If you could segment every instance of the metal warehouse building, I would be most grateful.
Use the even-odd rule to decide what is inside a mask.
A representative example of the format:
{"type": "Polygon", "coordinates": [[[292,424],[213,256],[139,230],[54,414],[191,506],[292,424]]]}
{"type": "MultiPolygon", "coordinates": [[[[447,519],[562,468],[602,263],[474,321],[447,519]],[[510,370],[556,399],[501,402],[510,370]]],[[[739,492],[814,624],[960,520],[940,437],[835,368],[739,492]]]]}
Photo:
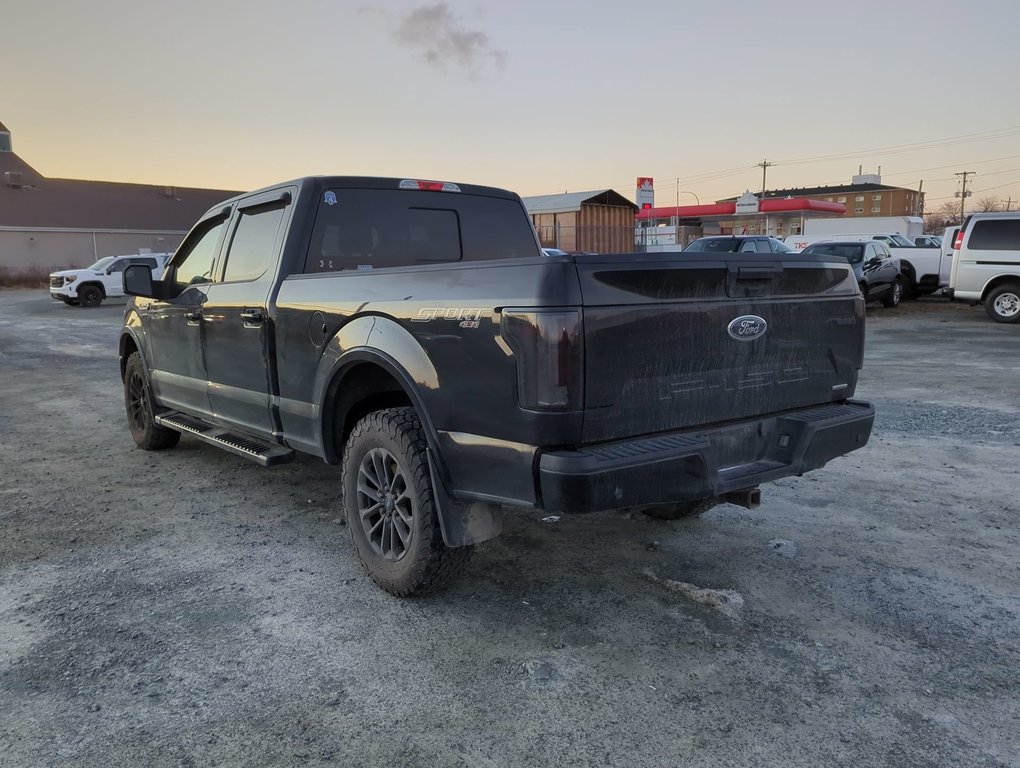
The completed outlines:
{"type": "Polygon", "coordinates": [[[618,253],[634,251],[634,221],[637,205],[610,188],[592,191],[525,197],[523,201],[532,218],[543,247],[553,247],[572,252],[618,253]]]}
{"type": "Polygon", "coordinates": [[[14,153],[10,131],[0,122],[0,274],[42,276],[53,270],[86,266],[107,255],[135,253],[142,251],[163,252],[174,250],[197,218],[215,204],[238,193],[231,191],[64,179],[51,179],[43,176],[14,153]]]}

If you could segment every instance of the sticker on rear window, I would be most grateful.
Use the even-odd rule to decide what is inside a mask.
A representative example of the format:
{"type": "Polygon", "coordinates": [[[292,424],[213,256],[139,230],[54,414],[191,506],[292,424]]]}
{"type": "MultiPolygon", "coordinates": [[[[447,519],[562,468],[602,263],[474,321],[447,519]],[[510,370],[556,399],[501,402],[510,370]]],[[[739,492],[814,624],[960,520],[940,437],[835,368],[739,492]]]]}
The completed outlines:
{"type": "Polygon", "coordinates": [[[332,191],[326,191],[324,195],[324,203],[331,206],[337,204],[337,199],[335,193],[332,191]]]}

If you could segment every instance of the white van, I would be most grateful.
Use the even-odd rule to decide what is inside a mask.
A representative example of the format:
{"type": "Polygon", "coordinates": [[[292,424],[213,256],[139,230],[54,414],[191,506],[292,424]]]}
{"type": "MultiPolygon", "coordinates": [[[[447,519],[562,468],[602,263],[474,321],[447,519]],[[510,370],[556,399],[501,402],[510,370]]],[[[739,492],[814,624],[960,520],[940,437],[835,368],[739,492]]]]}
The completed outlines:
{"type": "Polygon", "coordinates": [[[953,258],[948,294],[953,300],[966,301],[974,304],[983,303],[990,318],[1001,323],[1020,323],[1020,212],[1007,213],[976,213],[967,217],[955,239],[953,258]]]}

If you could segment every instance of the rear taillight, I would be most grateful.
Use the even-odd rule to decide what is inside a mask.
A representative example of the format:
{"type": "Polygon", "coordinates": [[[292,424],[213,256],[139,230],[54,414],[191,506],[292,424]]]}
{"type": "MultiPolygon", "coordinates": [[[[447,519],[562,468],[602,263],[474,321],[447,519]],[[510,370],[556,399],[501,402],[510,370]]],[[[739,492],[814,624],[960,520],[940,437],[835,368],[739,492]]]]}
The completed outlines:
{"type": "Polygon", "coordinates": [[[954,250],[960,250],[962,247],[964,232],[962,228],[957,232],[954,240],[953,247],[954,250]]]}
{"type": "Polygon", "coordinates": [[[399,189],[406,189],[426,191],[460,192],[461,190],[458,185],[450,182],[419,180],[405,179],[399,182],[399,189]]]}
{"type": "Polygon", "coordinates": [[[583,331],[581,309],[565,310],[503,310],[501,317],[501,335],[513,352],[516,361],[518,380],[518,400],[521,407],[534,410],[579,410],[583,403],[583,331]]]}

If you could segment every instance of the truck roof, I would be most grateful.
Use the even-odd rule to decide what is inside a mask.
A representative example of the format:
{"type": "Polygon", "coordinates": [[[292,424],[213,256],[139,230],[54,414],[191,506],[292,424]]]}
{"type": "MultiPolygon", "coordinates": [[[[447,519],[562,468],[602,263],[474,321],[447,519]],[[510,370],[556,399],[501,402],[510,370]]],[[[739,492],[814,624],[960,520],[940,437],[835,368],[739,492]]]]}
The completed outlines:
{"type": "MultiPolygon", "coordinates": [[[[209,209],[210,211],[219,210],[224,206],[254,194],[288,186],[298,186],[302,191],[310,187],[319,189],[336,188],[379,189],[399,189],[400,182],[408,180],[427,181],[413,177],[398,178],[394,177],[342,176],[320,175],[318,176],[308,176],[281,182],[234,196],[209,209]]],[[[500,188],[453,182],[461,193],[509,199],[519,199],[517,194],[500,188]]]]}

